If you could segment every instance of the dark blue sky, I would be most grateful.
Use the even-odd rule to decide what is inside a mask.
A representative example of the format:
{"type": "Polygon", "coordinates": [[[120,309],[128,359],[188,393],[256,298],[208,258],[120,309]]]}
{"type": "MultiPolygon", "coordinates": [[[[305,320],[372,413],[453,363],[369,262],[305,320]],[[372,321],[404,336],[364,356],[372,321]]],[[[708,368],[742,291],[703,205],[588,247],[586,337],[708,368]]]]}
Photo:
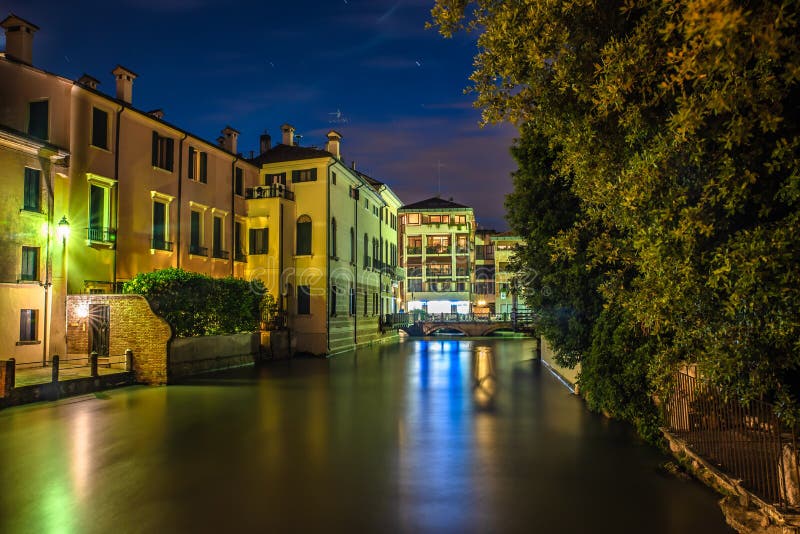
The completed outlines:
{"type": "Polygon", "coordinates": [[[113,94],[115,84],[110,72],[118,62],[140,74],[134,85],[134,106],[146,110],[163,108],[167,120],[212,141],[227,123],[241,131],[239,151],[257,150],[258,135],[266,130],[279,142],[281,123],[290,122],[303,137],[301,144],[323,146],[325,134],[331,127],[343,133],[342,152],[346,161],[355,160],[358,168],[390,184],[404,202],[412,202],[437,194],[437,173],[441,175],[441,196],[474,206],[480,223],[503,230],[503,198],[511,189],[510,172],[515,166],[508,149],[517,131],[509,126],[478,128],[479,111],[471,107],[472,95],[464,95],[475,51],[474,37],[462,35],[448,41],[425,27],[432,1],[364,1],[360,0],[229,2],[205,0],[126,0],[98,3],[60,1],[12,0],[3,7],[41,27],[34,41],[34,65],[74,79],[85,72],[101,80],[100,90],[113,94]]]}

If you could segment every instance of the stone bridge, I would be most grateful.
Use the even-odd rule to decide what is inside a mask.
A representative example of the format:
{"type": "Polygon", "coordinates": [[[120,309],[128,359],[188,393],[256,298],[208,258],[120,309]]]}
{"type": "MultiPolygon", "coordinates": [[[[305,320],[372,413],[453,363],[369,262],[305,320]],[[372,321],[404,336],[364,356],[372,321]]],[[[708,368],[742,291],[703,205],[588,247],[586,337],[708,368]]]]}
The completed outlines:
{"type": "Polygon", "coordinates": [[[436,332],[442,330],[454,330],[470,337],[479,337],[486,336],[496,331],[501,330],[521,332],[531,332],[532,314],[513,314],[480,315],[474,314],[440,314],[421,317],[417,316],[413,317],[406,316],[404,324],[395,319],[396,327],[415,337],[432,335],[436,332]]]}

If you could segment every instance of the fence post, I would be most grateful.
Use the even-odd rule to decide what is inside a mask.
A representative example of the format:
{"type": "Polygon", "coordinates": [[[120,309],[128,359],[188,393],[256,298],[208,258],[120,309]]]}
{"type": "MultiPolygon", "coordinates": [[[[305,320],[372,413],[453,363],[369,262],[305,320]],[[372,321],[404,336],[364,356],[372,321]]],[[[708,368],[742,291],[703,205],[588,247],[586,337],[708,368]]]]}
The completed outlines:
{"type": "Polygon", "coordinates": [[[542,357],[542,337],[540,336],[536,339],[537,343],[534,353],[534,358],[537,360],[541,361],[542,357]]]}
{"type": "Polygon", "coordinates": [[[98,354],[96,351],[92,351],[90,355],[90,373],[92,377],[98,377],[98,354]]]}
{"type": "Polygon", "coordinates": [[[128,348],[125,352],[126,366],[126,370],[129,372],[133,372],[134,368],[133,367],[133,353],[132,349],[128,348]]]}
{"type": "Polygon", "coordinates": [[[53,384],[58,382],[59,368],[59,356],[57,355],[53,355],[52,360],[52,380],[53,384]]]}
{"type": "Polygon", "coordinates": [[[12,358],[8,360],[0,361],[0,397],[8,397],[10,396],[15,385],[15,359],[12,358]]]}

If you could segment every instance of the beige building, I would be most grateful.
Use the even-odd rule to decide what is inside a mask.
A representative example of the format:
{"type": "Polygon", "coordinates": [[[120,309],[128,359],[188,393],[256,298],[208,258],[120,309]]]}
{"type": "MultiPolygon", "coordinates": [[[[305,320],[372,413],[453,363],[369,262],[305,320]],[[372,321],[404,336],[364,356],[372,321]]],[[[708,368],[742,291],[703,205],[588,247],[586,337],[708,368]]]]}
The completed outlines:
{"type": "MultiPolygon", "coordinates": [[[[9,226],[0,267],[4,317],[18,325],[23,310],[35,310],[35,324],[24,337],[16,327],[3,333],[3,357],[12,354],[41,362],[54,353],[65,354],[66,330],[81,325],[65,324],[64,281],[70,294],[115,292],[135,274],[174,266],[216,277],[230,276],[259,279],[277,299],[292,330],[296,351],[323,354],[384,338],[381,316],[396,309],[397,257],[397,211],[401,203],[388,187],[345,165],[339,154],[341,135],[330,131],[325,150],[295,145],[292,127],[285,125],[283,143],[271,148],[268,136],[262,136],[260,154],[251,161],[238,154],[238,132],[227,125],[214,143],[203,139],[167,121],[161,110],[144,111],[135,107],[133,93],[138,74],[118,64],[113,70],[114,95],[99,92],[97,79],[87,74],[74,81],[33,66],[33,41],[37,26],[11,15],[0,24],[6,31],[6,51],[0,57],[0,124],[4,129],[0,150],[4,214],[9,226]],[[26,209],[31,184],[36,170],[43,201],[34,209],[26,209]],[[60,243],[53,238],[54,221],[63,221],[70,232],[60,243]]],[[[98,305],[89,313],[88,346],[103,356],[114,333],[107,310],[98,305]]]]}
{"type": "Polygon", "coordinates": [[[261,227],[270,253],[258,258],[252,258],[249,265],[270,290],[280,293],[282,309],[286,310],[290,330],[295,334],[295,351],[316,354],[337,352],[385,338],[388,334],[382,330],[382,317],[397,310],[395,290],[399,276],[397,245],[397,211],[401,203],[389,187],[346,165],[341,158],[341,135],[333,130],[328,133],[324,149],[296,145],[294,127],[285,123],[282,127],[282,142],[273,148],[265,138],[261,144],[261,154],[250,161],[260,167],[260,184],[248,192],[248,223],[251,228],[261,227]]]}
{"type": "Polygon", "coordinates": [[[434,196],[428,199],[404,206],[400,210],[400,221],[402,240],[402,265],[406,271],[406,279],[402,286],[403,309],[407,312],[422,310],[428,313],[459,313],[464,314],[472,312],[472,286],[474,275],[474,257],[475,221],[473,208],[434,196]]]}

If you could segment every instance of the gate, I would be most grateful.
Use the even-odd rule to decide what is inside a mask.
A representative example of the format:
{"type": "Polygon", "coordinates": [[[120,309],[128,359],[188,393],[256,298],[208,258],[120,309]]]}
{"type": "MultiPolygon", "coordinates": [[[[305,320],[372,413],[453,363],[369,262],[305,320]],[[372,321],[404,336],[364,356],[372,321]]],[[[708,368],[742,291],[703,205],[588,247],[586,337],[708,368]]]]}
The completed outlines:
{"type": "Polygon", "coordinates": [[[89,341],[90,353],[95,351],[99,357],[107,357],[109,354],[109,336],[110,306],[106,304],[90,304],[89,309],[88,321],[89,325],[89,341]]]}

